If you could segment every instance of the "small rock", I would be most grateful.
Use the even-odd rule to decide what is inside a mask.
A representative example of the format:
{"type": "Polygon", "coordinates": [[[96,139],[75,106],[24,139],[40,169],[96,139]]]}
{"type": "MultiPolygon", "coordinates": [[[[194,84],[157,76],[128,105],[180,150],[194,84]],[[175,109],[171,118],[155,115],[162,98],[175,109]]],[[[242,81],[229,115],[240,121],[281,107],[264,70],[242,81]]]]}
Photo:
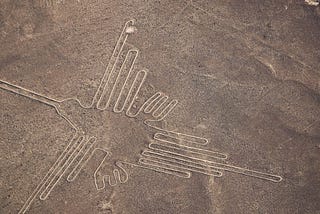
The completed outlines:
{"type": "Polygon", "coordinates": [[[311,6],[318,6],[319,4],[319,0],[305,0],[306,3],[311,6]]]}
{"type": "Polygon", "coordinates": [[[133,26],[130,26],[126,28],[126,33],[131,34],[137,31],[137,28],[133,26]]]}

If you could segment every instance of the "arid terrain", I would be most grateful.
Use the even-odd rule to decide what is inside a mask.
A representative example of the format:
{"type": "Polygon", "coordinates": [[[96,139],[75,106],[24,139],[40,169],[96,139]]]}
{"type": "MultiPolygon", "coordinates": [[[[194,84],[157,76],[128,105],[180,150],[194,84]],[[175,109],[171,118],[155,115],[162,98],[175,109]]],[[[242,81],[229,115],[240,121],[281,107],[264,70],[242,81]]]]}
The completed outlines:
{"type": "Polygon", "coordinates": [[[103,0],[0,0],[0,213],[73,214],[279,214],[320,214],[320,4],[316,1],[290,0],[103,0]]]}

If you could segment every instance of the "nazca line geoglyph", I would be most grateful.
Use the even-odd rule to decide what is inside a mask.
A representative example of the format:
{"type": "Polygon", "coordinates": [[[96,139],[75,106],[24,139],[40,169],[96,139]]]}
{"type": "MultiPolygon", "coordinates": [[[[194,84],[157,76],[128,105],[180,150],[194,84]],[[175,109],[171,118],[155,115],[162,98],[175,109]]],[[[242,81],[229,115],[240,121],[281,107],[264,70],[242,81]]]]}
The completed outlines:
{"type": "Polygon", "coordinates": [[[159,126],[158,122],[163,121],[179,102],[176,100],[169,101],[169,97],[161,92],[156,92],[143,103],[138,109],[133,112],[133,106],[139,94],[139,92],[146,78],[148,71],[144,69],[134,73],[134,65],[140,51],[135,48],[131,48],[127,51],[124,61],[117,70],[115,65],[119,64],[119,58],[123,50],[128,37],[133,32],[134,26],[134,20],[130,20],[125,25],[116,44],[108,65],[97,90],[90,105],[86,106],[82,104],[77,98],[71,98],[63,100],[57,100],[40,94],[5,81],[0,80],[0,88],[29,98],[40,102],[55,108],[57,114],[69,123],[75,131],[75,134],[64,150],[24,204],[19,213],[25,213],[28,209],[35,198],[39,197],[41,201],[46,199],[68,169],[72,171],[67,176],[67,181],[71,182],[75,180],[80,171],[95,153],[99,152],[105,154],[101,162],[97,167],[93,175],[95,184],[97,190],[104,189],[107,183],[112,186],[118,183],[125,183],[128,179],[128,174],[124,166],[127,164],[181,177],[186,178],[190,178],[193,172],[204,174],[217,177],[221,177],[224,171],[231,172],[275,182],[280,182],[283,178],[280,176],[256,171],[231,165],[226,163],[227,155],[222,153],[208,150],[203,147],[208,144],[208,140],[204,138],[164,129],[159,126]],[[143,114],[147,117],[143,123],[152,129],[157,131],[153,136],[153,141],[148,144],[148,147],[143,150],[137,163],[126,162],[119,160],[115,162],[115,168],[111,174],[103,175],[102,177],[98,175],[110,152],[105,149],[99,148],[96,144],[96,136],[88,136],[81,128],[77,126],[63,109],[63,105],[71,100],[76,102],[82,109],[95,109],[98,111],[104,111],[111,107],[113,113],[126,115],[128,117],[135,118],[139,115],[143,114]],[[116,99],[115,103],[112,105],[111,99],[116,99]]]}

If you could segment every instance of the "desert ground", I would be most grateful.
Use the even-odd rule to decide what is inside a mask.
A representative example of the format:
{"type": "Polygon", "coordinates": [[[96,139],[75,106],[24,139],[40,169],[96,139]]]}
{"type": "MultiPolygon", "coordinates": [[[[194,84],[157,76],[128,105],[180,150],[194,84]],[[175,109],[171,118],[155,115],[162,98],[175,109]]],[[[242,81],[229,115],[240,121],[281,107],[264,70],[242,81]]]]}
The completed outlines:
{"type": "Polygon", "coordinates": [[[0,213],[119,214],[320,214],[320,6],[318,1],[288,0],[118,0],[0,0],[0,213]]]}

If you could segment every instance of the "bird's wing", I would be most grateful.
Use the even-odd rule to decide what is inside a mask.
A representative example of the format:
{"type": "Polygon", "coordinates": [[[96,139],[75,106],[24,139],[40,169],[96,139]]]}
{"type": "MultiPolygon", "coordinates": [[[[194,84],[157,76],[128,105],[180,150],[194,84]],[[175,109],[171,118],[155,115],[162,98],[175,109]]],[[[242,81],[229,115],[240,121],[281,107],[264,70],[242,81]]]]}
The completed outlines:
{"type": "Polygon", "coordinates": [[[71,182],[77,175],[85,162],[85,156],[95,143],[95,138],[89,138],[84,135],[76,132],[64,150],[51,167],[41,181],[34,190],[22,207],[19,212],[21,214],[26,212],[34,200],[38,197],[42,200],[45,200],[53,189],[58,183],[62,177],[66,172],[70,168],[71,172],[68,177],[71,182]]]}

